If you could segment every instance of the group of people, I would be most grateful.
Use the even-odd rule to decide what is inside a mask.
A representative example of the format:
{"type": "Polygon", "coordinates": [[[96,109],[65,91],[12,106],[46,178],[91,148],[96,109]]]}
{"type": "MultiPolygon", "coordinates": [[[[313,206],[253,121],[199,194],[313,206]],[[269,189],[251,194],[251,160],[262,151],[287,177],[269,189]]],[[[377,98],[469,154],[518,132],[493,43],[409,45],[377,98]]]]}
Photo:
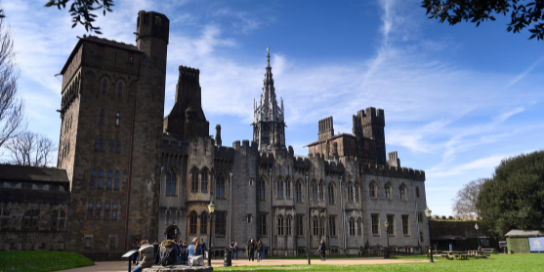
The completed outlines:
{"type": "Polygon", "coordinates": [[[254,261],[255,259],[255,255],[257,255],[257,262],[260,262],[265,256],[265,247],[263,243],[259,240],[258,242],[254,242],[254,239],[249,239],[246,245],[246,252],[248,256],[248,261],[254,261]]]}
{"type": "MultiPolygon", "coordinates": [[[[187,242],[183,242],[174,240],[166,240],[160,243],[169,249],[173,249],[174,256],[175,256],[173,265],[187,264],[188,257],[203,256],[207,252],[207,248],[203,239],[194,238],[189,246],[187,242]]],[[[151,246],[147,240],[143,240],[138,244],[134,243],[132,248],[138,250],[133,256],[133,264],[137,264],[137,267],[131,272],[139,272],[144,268],[148,268],[155,264],[159,264],[161,254],[159,244],[156,242],[151,246]]]]}

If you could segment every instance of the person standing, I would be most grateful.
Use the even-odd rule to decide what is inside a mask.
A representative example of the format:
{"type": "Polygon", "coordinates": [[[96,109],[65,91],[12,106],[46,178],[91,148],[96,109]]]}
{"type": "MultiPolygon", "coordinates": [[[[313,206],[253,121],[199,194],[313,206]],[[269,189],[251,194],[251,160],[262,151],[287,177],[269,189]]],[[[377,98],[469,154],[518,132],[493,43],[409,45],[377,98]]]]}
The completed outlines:
{"type": "Polygon", "coordinates": [[[238,245],[237,242],[234,241],[236,240],[232,240],[232,242],[230,246],[232,257],[233,260],[236,260],[237,258],[238,245]]]}
{"type": "MultiPolygon", "coordinates": [[[[132,264],[137,264],[139,260],[138,261],[139,257],[139,253],[140,252],[136,251],[137,252],[132,255],[132,264]]],[[[139,250],[139,247],[136,241],[134,241],[132,247],[133,250],[139,250]]]]}
{"type": "Polygon", "coordinates": [[[321,240],[320,245],[318,249],[320,253],[321,261],[325,261],[326,259],[326,246],[323,240],[321,240]]]}
{"type": "Polygon", "coordinates": [[[262,258],[263,245],[261,241],[259,240],[256,246],[257,260],[257,262],[261,262],[262,258]]]}
{"type": "Polygon", "coordinates": [[[207,254],[208,256],[207,252],[208,250],[206,244],[207,243],[205,243],[203,238],[201,238],[201,240],[200,245],[201,245],[204,257],[208,257],[207,254]]]}
{"type": "Polygon", "coordinates": [[[248,260],[249,261],[254,261],[254,256],[256,248],[256,244],[254,242],[251,238],[247,246],[248,260]]]}
{"type": "Polygon", "coordinates": [[[154,249],[153,245],[150,245],[147,240],[143,240],[140,242],[139,251],[139,257],[141,257],[141,261],[139,262],[138,266],[136,266],[132,272],[139,272],[143,270],[141,269],[152,267],[154,259],[153,253],[153,249],[154,249]]]}

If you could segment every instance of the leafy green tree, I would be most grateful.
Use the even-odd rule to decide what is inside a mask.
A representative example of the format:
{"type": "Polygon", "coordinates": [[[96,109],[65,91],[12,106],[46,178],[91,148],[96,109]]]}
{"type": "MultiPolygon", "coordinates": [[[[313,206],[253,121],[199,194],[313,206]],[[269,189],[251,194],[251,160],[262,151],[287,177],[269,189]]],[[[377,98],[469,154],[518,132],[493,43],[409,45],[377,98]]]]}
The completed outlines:
{"type": "Polygon", "coordinates": [[[495,170],[493,177],[484,183],[479,195],[477,206],[483,219],[489,223],[489,231],[501,237],[511,229],[523,229],[544,230],[544,151],[539,151],[533,153],[520,155],[503,160],[495,170]]]}
{"type": "Polygon", "coordinates": [[[442,22],[447,21],[450,25],[454,25],[462,21],[476,23],[476,27],[482,22],[489,20],[495,21],[494,15],[510,15],[512,21],[508,24],[507,31],[510,32],[518,33],[523,29],[527,27],[532,34],[529,39],[537,38],[537,40],[544,40],[544,0],[537,0],[528,2],[527,0],[422,0],[422,7],[426,9],[430,19],[435,18],[442,22]]]}
{"type": "Polygon", "coordinates": [[[69,11],[72,17],[72,21],[73,23],[72,28],[79,24],[83,25],[88,32],[94,32],[98,34],[102,34],[99,27],[92,24],[97,16],[97,15],[92,12],[98,10],[103,10],[103,15],[105,16],[107,12],[112,12],[111,8],[114,4],[113,5],[113,0],[51,0],[45,4],[45,7],[57,6],[58,9],[65,9],[68,2],[72,2],[71,3],[69,11]]]}

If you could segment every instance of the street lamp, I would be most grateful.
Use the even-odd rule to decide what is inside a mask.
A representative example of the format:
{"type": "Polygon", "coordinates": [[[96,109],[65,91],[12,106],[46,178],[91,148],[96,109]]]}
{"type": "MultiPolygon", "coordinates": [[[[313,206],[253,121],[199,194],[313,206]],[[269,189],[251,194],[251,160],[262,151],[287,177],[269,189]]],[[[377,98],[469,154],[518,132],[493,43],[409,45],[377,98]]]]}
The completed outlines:
{"type": "Polygon", "coordinates": [[[431,216],[432,211],[427,207],[425,211],[425,214],[428,219],[429,233],[430,252],[430,262],[434,262],[433,257],[432,241],[431,236],[431,226],[430,222],[431,216]]]}
{"type": "Polygon", "coordinates": [[[305,176],[307,187],[307,196],[306,200],[308,207],[308,218],[307,237],[307,251],[308,265],[311,265],[310,252],[310,245],[311,241],[310,236],[310,207],[309,188],[309,183],[308,181],[309,175],[307,171],[305,172],[305,176]]]}
{"type": "Polygon", "coordinates": [[[479,225],[476,223],[474,227],[476,229],[477,233],[477,239],[478,245],[478,249],[480,249],[480,245],[479,234],[479,230],[478,232],[479,228],[479,225]]]}
{"type": "Polygon", "coordinates": [[[208,238],[209,251],[208,256],[208,266],[212,267],[211,262],[212,245],[211,240],[213,235],[212,230],[213,225],[212,222],[213,214],[215,209],[215,205],[212,199],[209,205],[208,204],[208,209],[210,213],[209,217],[210,227],[208,238]]]}
{"type": "Polygon", "coordinates": [[[388,221],[387,220],[384,224],[386,228],[387,244],[387,246],[384,251],[384,259],[386,259],[390,258],[389,243],[389,225],[390,225],[388,221]]]}

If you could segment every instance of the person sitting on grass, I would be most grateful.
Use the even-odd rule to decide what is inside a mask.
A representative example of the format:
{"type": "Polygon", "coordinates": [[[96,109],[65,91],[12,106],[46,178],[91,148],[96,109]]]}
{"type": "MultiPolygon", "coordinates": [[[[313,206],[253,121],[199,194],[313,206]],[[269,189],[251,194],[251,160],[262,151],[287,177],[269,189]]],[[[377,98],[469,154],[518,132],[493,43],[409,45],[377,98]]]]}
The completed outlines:
{"type": "Polygon", "coordinates": [[[131,272],[138,272],[142,271],[142,269],[146,268],[150,268],[153,264],[154,260],[153,251],[153,245],[149,244],[150,243],[146,240],[142,240],[140,243],[139,250],[139,263],[137,267],[131,272]]]}

